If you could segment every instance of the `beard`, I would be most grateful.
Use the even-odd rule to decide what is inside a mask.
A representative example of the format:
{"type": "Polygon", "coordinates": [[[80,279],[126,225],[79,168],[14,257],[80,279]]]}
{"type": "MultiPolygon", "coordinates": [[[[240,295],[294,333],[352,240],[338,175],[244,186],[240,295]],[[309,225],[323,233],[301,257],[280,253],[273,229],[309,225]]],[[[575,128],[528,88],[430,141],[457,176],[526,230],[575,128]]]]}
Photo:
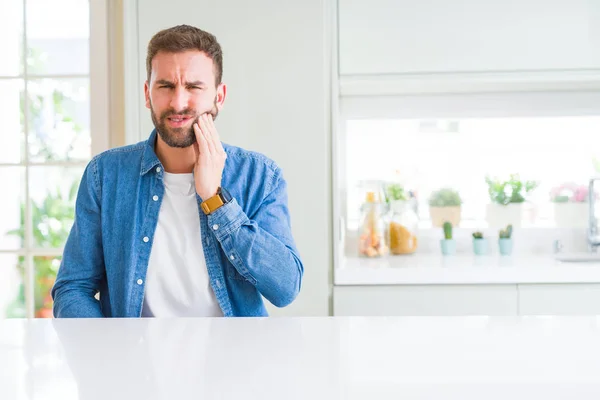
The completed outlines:
{"type": "Polygon", "coordinates": [[[178,148],[186,148],[196,143],[196,138],[193,126],[198,120],[202,114],[207,113],[211,114],[215,121],[218,115],[217,100],[216,95],[215,97],[212,109],[203,113],[199,113],[195,109],[187,108],[180,110],[168,109],[159,115],[158,117],[150,101],[151,119],[160,137],[168,146],[178,148]],[[171,128],[167,126],[167,118],[173,115],[181,115],[193,118],[193,121],[190,127],[171,128]]]}

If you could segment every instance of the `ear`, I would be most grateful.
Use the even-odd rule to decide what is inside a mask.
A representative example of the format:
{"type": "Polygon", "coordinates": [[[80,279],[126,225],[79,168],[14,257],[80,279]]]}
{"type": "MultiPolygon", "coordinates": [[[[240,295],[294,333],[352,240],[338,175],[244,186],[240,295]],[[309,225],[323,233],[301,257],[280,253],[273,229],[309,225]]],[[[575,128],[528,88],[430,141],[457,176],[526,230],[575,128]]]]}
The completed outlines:
{"type": "Polygon", "coordinates": [[[145,81],[144,88],[145,100],[145,104],[146,108],[150,109],[150,96],[149,85],[148,81],[145,81]]]}
{"type": "Polygon", "coordinates": [[[222,83],[217,87],[216,105],[218,110],[219,110],[220,112],[223,107],[226,96],[227,90],[226,84],[222,83]]]}

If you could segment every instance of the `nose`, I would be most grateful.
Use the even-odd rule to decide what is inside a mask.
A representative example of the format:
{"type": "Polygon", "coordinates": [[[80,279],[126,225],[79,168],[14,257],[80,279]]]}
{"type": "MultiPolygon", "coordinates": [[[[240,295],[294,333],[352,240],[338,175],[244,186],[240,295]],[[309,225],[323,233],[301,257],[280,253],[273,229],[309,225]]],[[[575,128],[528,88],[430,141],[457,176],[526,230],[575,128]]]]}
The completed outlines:
{"type": "Polygon", "coordinates": [[[181,86],[177,86],[173,92],[172,90],[172,97],[171,95],[170,105],[172,109],[179,111],[187,108],[188,104],[188,100],[189,100],[187,91],[183,88],[181,86]]]}

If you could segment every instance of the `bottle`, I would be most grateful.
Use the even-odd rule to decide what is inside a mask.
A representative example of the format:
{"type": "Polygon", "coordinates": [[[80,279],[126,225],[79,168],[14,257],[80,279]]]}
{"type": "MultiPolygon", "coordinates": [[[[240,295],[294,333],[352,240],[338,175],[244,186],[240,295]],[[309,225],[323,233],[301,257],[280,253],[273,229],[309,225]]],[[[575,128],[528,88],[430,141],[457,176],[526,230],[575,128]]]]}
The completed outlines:
{"type": "Polygon", "coordinates": [[[365,201],[361,208],[362,213],[359,228],[359,255],[363,257],[380,257],[388,254],[388,232],[384,206],[381,201],[381,198],[377,198],[376,193],[370,190],[366,195],[365,201]]]}
{"type": "Polygon", "coordinates": [[[391,202],[391,214],[389,226],[389,247],[390,253],[395,255],[410,254],[414,253],[417,249],[418,245],[418,241],[417,237],[419,220],[414,208],[413,201],[409,200],[395,200],[391,202]]]}

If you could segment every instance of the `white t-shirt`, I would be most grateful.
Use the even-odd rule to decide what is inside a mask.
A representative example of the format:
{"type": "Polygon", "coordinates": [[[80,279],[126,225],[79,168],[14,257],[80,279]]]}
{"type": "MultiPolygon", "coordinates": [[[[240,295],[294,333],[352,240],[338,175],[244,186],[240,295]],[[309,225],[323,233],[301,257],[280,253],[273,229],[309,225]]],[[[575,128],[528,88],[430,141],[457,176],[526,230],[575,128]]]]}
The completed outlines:
{"type": "Polygon", "coordinates": [[[164,180],[165,192],[162,201],[148,265],[144,300],[142,313],[142,317],[215,317],[223,315],[209,282],[200,229],[199,211],[196,199],[193,174],[173,174],[164,172],[164,180]]]}

